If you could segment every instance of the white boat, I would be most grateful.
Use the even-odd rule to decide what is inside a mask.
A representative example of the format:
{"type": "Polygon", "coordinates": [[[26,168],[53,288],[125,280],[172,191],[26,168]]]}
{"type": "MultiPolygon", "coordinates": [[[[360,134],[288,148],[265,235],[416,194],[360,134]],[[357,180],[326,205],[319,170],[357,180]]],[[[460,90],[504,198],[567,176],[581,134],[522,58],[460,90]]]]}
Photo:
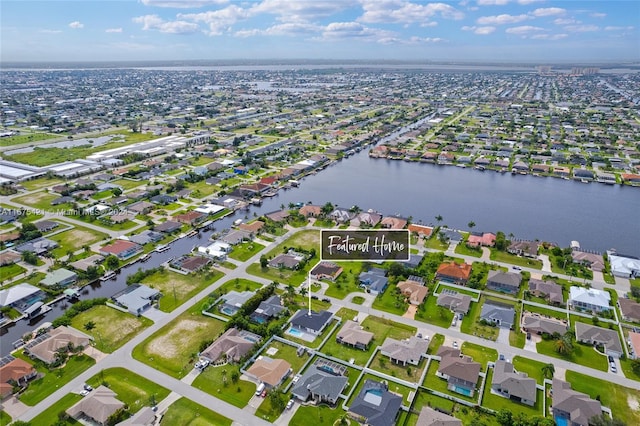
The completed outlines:
{"type": "Polygon", "coordinates": [[[150,259],[151,255],[150,253],[147,253],[142,256],[141,256],[139,260],[143,262],[144,262],[150,259]]]}
{"type": "Polygon", "coordinates": [[[155,250],[157,252],[163,252],[170,249],[169,245],[163,244],[158,246],[157,246],[155,250]]]}
{"type": "Polygon", "coordinates": [[[114,271],[110,271],[108,272],[100,278],[100,281],[106,281],[108,280],[116,277],[116,273],[114,271]]]}

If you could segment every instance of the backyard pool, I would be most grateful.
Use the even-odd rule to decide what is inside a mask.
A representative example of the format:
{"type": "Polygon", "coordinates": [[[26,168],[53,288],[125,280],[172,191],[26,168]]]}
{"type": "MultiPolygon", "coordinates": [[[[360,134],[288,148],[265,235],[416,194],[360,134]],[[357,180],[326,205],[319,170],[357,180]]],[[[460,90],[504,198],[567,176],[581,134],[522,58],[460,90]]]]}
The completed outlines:
{"type": "Polygon", "coordinates": [[[554,417],[554,419],[557,426],[567,426],[569,425],[569,421],[567,418],[559,416],[554,417]]]}
{"type": "Polygon", "coordinates": [[[297,329],[293,327],[291,327],[288,331],[289,334],[296,337],[302,337],[304,333],[297,329]]]}
{"type": "Polygon", "coordinates": [[[465,388],[459,387],[456,386],[454,390],[455,392],[459,393],[468,397],[471,397],[472,395],[471,390],[465,388]]]}

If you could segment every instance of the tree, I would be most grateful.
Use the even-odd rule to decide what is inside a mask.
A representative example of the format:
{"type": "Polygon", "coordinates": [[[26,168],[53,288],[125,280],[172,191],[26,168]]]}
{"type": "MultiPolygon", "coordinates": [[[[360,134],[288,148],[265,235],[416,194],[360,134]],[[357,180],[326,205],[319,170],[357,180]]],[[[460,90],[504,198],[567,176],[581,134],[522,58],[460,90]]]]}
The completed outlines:
{"type": "Polygon", "coordinates": [[[613,419],[608,416],[604,414],[599,415],[601,416],[594,417],[589,419],[589,426],[626,426],[626,423],[618,419],[613,419]]]}
{"type": "Polygon", "coordinates": [[[24,251],[22,254],[22,260],[27,263],[33,265],[37,265],[38,261],[38,256],[34,253],[30,251],[24,251]]]}
{"type": "Polygon", "coordinates": [[[509,410],[505,409],[501,409],[496,415],[496,419],[501,426],[511,426],[513,423],[513,418],[512,414],[509,410]]]}
{"type": "Polygon", "coordinates": [[[555,351],[562,355],[569,355],[573,350],[573,343],[571,339],[566,334],[559,339],[555,341],[554,347],[555,351]]]}
{"type": "Polygon", "coordinates": [[[95,322],[93,321],[87,321],[83,326],[85,330],[89,331],[95,328],[96,326],[95,322]]]}
{"type": "Polygon", "coordinates": [[[330,214],[334,209],[334,207],[332,203],[328,202],[321,208],[321,211],[322,215],[326,216],[330,214]]]}
{"type": "Polygon", "coordinates": [[[30,241],[43,235],[33,223],[26,223],[22,225],[19,235],[21,240],[26,241],[30,241]]]}
{"type": "Polygon", "coordinates": [[[119,267],[120,263],[119,258],[114,255],[110,255],[105,259],[104,263],[107,269],[114,270],[119,267]]]}
{"type": "Polygon", "coordinates": [[[504,251],[507,247],[507,241],[504,232],[500,231],[499,230],[496,234],[495,247],[497,250],[504,251]]]}
{"type": "Polygon", "coordinates": [[[269,392],[268,397],[272,407],[276,412],[280,412],[284,410],[286,404],[282,392],[278,388],[274,388],[269,392]]]}
{"type": "Polygon", "coordinates": [[[469,229],[473,229],[476,225],[474,221],[470,221],[468,224],[469,229]]]}
{"type": "Polygon", "coordinates": [[[122,189],[118,187],[113,187],[111,191],[113,195],[117,197],[121,195],[123,191],[122,190],[122,189]]]}
{"type": "Polygon", "coordinates": [[[239,372],[237,370],[233,370],[231,374],[231,380],[235,385],[239,379],[239,372]]]}
{"type": "Polygon", "coordinates": [[[631,361],[631,366],[632,370],[635,374],[640,375],[640,358],[638,358],[631,361]]]}
{"type": "Polygon", "coordinates": [[[267,268],[269,262],[266,256],[265,255],[261,255],[260,260],[261,268],[265,269],[266,268],[267,268]]]}
{"type": "Polygon", "coordinates": [[[435,218],[438,224],[443,220],[443,216],[439,214],[435,216],[435,218]]]}
{"type": "Polygon", "coordinates": [[[398,262],[393,262],[389,269],[389,275],[397,277],[402,275],[405,271],[404,265],[402,263],[398,262]]]}
{"type": "Polygon", "coordinates": [[[552,379],[554,375],[555,371],[555,367],[554,367],[553,363],[548,363],[541,368],[541,370],[545,378],[550,379],[552,379]]]}

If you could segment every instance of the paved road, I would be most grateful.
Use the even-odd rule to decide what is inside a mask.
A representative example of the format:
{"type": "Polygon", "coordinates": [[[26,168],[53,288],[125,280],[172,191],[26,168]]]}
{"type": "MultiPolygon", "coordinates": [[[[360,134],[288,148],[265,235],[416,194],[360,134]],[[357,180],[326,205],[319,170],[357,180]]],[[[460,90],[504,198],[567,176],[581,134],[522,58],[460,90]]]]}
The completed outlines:
{"type": "MultiPolygon", "coordinates": [[[[261,253],[265,252],[292,235],[289,234],[276,238],[274,242],[245,262],[242,266],[228,272],[224,278],[219,280],[187,301],[175,310],[160,319],[117,350],[58,390],[22,415],[19,420],[29,421],[72,390],[77,389],[88,379],[104,369],[114,367],[124,367],[168,388],[174,392],[235,420],[235,424],[249,426],[271,424],[254,416],[250,411],[240,409],[154,369],[132,358],[132,350],[145,339],[200,301],[225,282],[238,278],[247,278],[265,284],[270,281],[245,273],[246,266],[258,261],[261,253]]],[[[608,381],[612,379],[611,374],[551,357],[539,354],[534,355],[531,351],[512,347],[507,344],[490,341],[462,333],[456,330],[439,327],[349,302],[349,296],[343,300],[330,298],[335,309],[346,307],[356,311],[386,318],[413,326],[419,329],[426,330],[432,335],[438,333],[459,341],[467,341],[484,346],[496,348],[499,353],[507,353],[535,359],[542,362],[554,364],[557,368],[571,370],[600,379],[608,381]]],[[[628,387],[640,390],[640,382],[616,376],[615,383],[628,387]]],[[[479,259],[455,254],[469,261],[476,261],[479,259]]],[[[308,226],[297,230],[317,229],[308,226]]],[[[533,269],[524,268],[522,269],[539,272],[533,269]]]]}

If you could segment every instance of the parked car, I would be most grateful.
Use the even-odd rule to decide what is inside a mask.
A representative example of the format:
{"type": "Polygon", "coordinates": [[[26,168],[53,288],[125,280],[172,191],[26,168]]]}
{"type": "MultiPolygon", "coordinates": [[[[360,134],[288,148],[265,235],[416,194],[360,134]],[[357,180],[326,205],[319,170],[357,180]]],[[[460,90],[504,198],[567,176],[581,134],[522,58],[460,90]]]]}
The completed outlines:
{"type": "Polygon", "coordinates": [[[453,343],[453,347],[456,348],[458,347],[458,345],[457,341],[454,341],[453,343]]]}
{"type": "Polygon", "coordinates": [[[512,269],[515,270],[521,271],[522,269],[521,267],[517,266],[512,266],[512,269]]]}
{"type": "Polygon", "coordinates": [[[261,394],[260,396],[263,398],[265,398],[267,394],[267,390],[265,389],[264,389],[261,394]]]}
{"type": "Polygon", "coordinates": [[[526,337],[527,340],[531,340],[531,333],[529,332],[527,332],[526,337]]]}
{"type": "Polygon", "coordinates": [[[92,386],[91,386],[88,384],[84,384],[83,389],[90,392],[91,391],[93,390],[92,386]]]}
{"type": "Polygon", "coordinates": [[[614,360],[612,356],[610,355],[609,354],[608,359],[609,363],[614,363],[614,360]]]}
{"type": "Polygon", "coordinates": [[[85,396],[89,394],[89,391],[85,389],[83,389],[80,394],[83,396],[85,396]]]}
{"type": "Polygon", "coordinates": [[[294,399],[290,399],[287,404],[286,407],[287,410],[291,409],[293,407],[294,403],[294,399]]]}
{"type": "Polygon", "coordinates": [[[611,365],[610,369],[612,373],[617,373],[617,369],[615,365],[611,365]]]}

